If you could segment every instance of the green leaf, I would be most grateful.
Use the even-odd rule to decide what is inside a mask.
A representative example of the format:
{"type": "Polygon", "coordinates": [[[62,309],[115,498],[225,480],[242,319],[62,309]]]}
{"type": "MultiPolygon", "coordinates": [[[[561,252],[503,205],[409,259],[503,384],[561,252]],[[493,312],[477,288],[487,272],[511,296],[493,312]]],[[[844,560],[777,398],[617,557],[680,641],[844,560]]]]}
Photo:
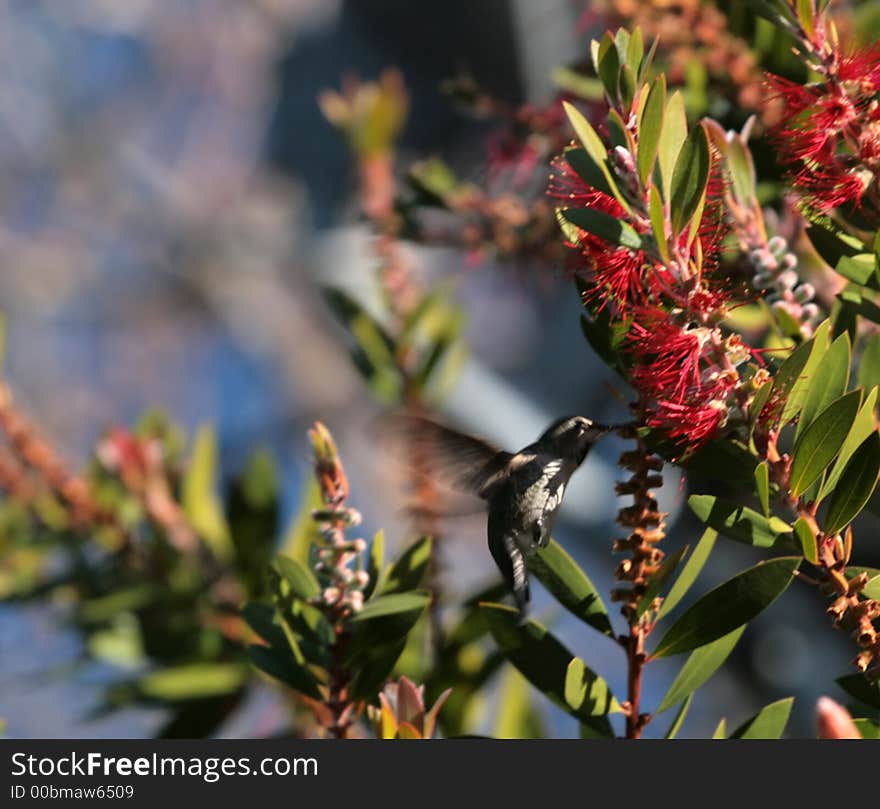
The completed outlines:
{"type": "Polygon", "coordinates": [[[589,669],[580,657],[573,657],[566,668],[564,684],[564,695],[565,703],[575,716],[602,716],[619,710],[619,706],[611,694],[605,681],[589,669]]]}
{"type": "Polygon", "coordinates": [[[726,739],[726,719],[722,718],[719,722],[712,736],[713,740],[726,739]]]}
{"type": "Polygon", "coordinates": [[[688,651],[715,641],[750,621],[775,601],[789,587],[795,571],[801,562],[801,557],[779,557],[761,563],[735,576],[707,593],[683,613],[664,635],[652,657],[663,657],[688,651]]]}
{"type": "Polygon", "coordinates": [[[676,738],[677,735],[687,715],[693,699],[693,693],[685,699],[665,736],[667,740],[676,738]]]}
{"type": "Polygon", "coordinates": [[[718,639],[693,651],[670,686],[656,711],[657,714],[664,712],[682,700],[691,697],[695,691],[708,681],[723,664],[732,652],[746,628],[744,625],[718,639]]]}
{"type": "Polygon", "coordinates": [[[864,251],[864,245],[860,240],[836,228],[832,229],[830,221],[828,228],[822,223],[816,222],[807,227],[806,234],[822,259],[831,267],[836,267],[841,258],[854,256],[864,251]]]}
{"type": "Polygon", "coordinates": [[[707,528],[666,597],[657,617],[658,621],[675,608],[691,587],[706,563],[717,538],[717,532],[711,528],[707,528]]]}
{"type": "Polygon", "coordinates": [[[600,238],[614,245],[619,245],[637,250],[642,248],[641,237],[629,224],[615,217],[598,210],[585,208],[569,208],[562,211],[562,216],[577,227],[600,238]]]}
{"type": "Polygon", "coordinates": [[[859,411],[835,461],[834,466],[826,478],[819,493],[818,500],[821,501],[830,492],[834,489],[847,463],[861,443],[873,432],[875,423],[875,408],[879,390],[875,387],[869,393],[859,411]]]}
{"type": "Polygon", "coordinates": [[[794,700],[793,697],[773,702],[765,707],[731,734],[730,739],[777,739],[781,738],[789,718],[794,700]]]}
{"type": "Polygon", "coordinates": [[[849,674],[836,679],[835,682],[849,695],[860,702],[873,708],[880,710],[880,682],[869,683],[863,674],[849,674]]]}
{"type": "Polygon", "coordinates": [[[880,334],[874,334],[868,338],[867,342],[860,358],[858,374],[858,384],[868,390],[869,390],[880,384],[880,334]]]}
{"type": "Polygon", "coordinates": [[[232,558],[234,551],[228,525],[225,519],[221,501],[216,491],[217,469],[217,444],[215,432],[211,426],[203,425],[198,430],[189,464],[182,483],[182,503],[183,509],[193,528],[220,560],[228,560],[232,558]]]}
{"type": "Polygon", "coordinates": [[[620,192],[607,164],[607,158],[608,152],[603,141],[583,115],[569,102],[563,101],[563,107],[579,141],[583,146],[587,154],[602,173],[607,186],[624,209],[629,212],[632,208],[620,192]]]}
{"type": "Polygon", "coordinates": [[[606,176],[606,172],[603,168],[603,164],[596,163],[592,156],[584,148],[570,148],[564,152],[564,157],[572,169],[588,184],[598,190],[611,196],[615,195],[615,191],[611,186],[606,176]]]}
{"type": "Polygon", "coordinates": [[[578,679],[569,672],[569,666],[575,658],[570,651],[540,624],[532,620],[521,624],[517,610],[498,604],[482,603],[480,609],[489,629],[501,651],[530,683],[554,702],[582,721],[621,710],[604,681],[584,667],[580,683],[584,689],[584,700],[578,708],[573,708],[566,700],[566,683],[571,678],[568,687],[569,696],[576,702],[578,679]]]}
{"type": "Polygon", "coordinates": [[[637,162],[638,174],[644,187],[655,165],[666,106],[666,79],[664,74],[660,74],[655,80],[649,92],[639,124],[639,132],[637,162]]]}
{"type": "Polygon", "coordinates": [[[697,124],[693,128],[683,144],[675,164],[672,180],[670,210],[674,234],[682,233],[690,221],[705,195],[711,162],[711,158],[706,131],[702,124],[697,124]]]}
{"type": "Polygon", "coordinates": [[[830,344],[830,322],[825,320],[816,330],[811,340],[801,344],[782,364],[775,376],[773,386],[773,395],[781,401],[785,402],[781,412],[779,422],[784,424],[793,419],[799,414],[815,375],[815,370],[827,351],[830,344]]]}
{"type": "Polygon", "coordinates": [[[849,379],[851,349],[849,335],[844,333],[834,341],[814,370],[807,368],[804,375],[811,374],[812,378],[806,378],[808,389],[803,404],[795,437],[795,441],[821,412],[833,401],[845,393],[849,379]]]}
{"type": "Polygon", "coordinates": [[[281,555],[278,555],[274,563],[275,567],[281,577],[287,582],[293,595],[302,600],[307,601],[317,596],[321,590],[319,583],[310,569],[295,559],[281,555]]]}
{"type": "Polygon", "coordinates": [[[808,523],[802,518],[798,518],[794,526],[795,533],[800,543],[804,557],[813,564],[816,564],[818,560],[818,551],[816,539],[808,523]]]}
{"type": "Polygon", "coordinates": [[[756,492],[762,507],[763,515],[770,520],[769,491],[769,467],[766,460],[755,467],[755,480],[756,492]]]}
{"type": "Polygon", "coordinates": [[[368,598],[379,589],[381,582],[385,564],[384,559],[384,530],[379,530],[374,536],[369,553],[367,565],[367,572],[369,576],[369,582],[364,591],[364,597],[368,598]]]}
{"type": "Polygon", "coordinates": [[[666,236],[665,229],[665,214],[660,193],[656,185],[652,185],[649,192],[649,208],[650,218],[652,225],[652,230],[659,254],[664,261],[668,262],[670,258],[669,247],[666,236]]]}
{"type": "Polygon", "coordinates": [[[237,663],[206,663],[186,664],[158,670],[142,677],[138,682],[138,689],[144,697],[166,701],[178,701],[202,698],[233,693],[241,689],[247,681],[248,675],[247,666],[237,663]]]}
{"type": "Polygon", "coordinates": [[[618,84],[620,69],[620,60],[617,48],[612,45],[611,47],[600,48],[600,52],[598,68],[597,72],[612,106],[617,106],[619,101],[618,84]]]}
{"type": "Polygon", "coordinates": [[[408,547],[394,564],[383,584],[380,592],[383,596],[394,593],[400,593],[416,589],[421,585],[430,562],[433,544],[430,537],[423,537],[418,540],[408,547]]]}
{"type": "Polygon", "coordinates": [[[880,435],[874,431],[858,447],[844,468],[837,486],[832,492],[827,515],[824,522],[824,532],[829,535],[839,532],[854,519],[864,508],[874,491],[880,471],[880,435]]]}
{"type": "Polygon", "coordinates": [[[855,718],[853,721],[857,728],[862,738],[866,740],[876,740],[880,739],[880,723],[868,718],[855,718]]]}
{"type": "Polygon", "coordinates": [[[735,135],[728,145],[727,157],[731,180],[736,198],[742,204],[746,205],[756,198],[756,188],[755,169],[751,153],[741,135],[735,135]]]}
{"type": "Polygon", "coordinates": [[[529,569],[544,585],[560,604],[581,620],[604,634],[612,636],[613,632],[605,605],[599,593],[587,575],[557,541],[551,539],[550,543],[528,558],[529,569]]]}
{"type": "Polygon", "coordinates": [[[350,619],[354,630],[347,650],[351,664],[355,668],[363,661],[386,657],[383,650],[394,650],[399,646],[394,661],[398,658],[404,647],[407,635],[417,623],[431,599],[430,593],[421,590],[373,597],[350,619]]]}
{"type": "Polygon", "coordinates": [[[249,645],[246,651],[252,663],[264,673],[306,695],[316,699],[321,698],[315,678],[309,669],[302,665],[298,665],[289,651],[282,652],[277,649],[261,645],[249,645]]]}
{"type": "Polygon", "coordinates": [[[658,147],[658,155],[657,164],[661,177],[660,185],[663,192],[663,199],[669,201],[671,197],[671,188],[674,169],[681,150],[687,136],[687,120],[683,96],[680,91],[675,91],[669,98],[666,107],[666,113],[658,147]]]}
{"type": "Polygon", "coordinates": [[[775,516],[768,518],[749,508],[725,501],[710,495],[692,495],[688,500],[689,506],[700,521],[728,537],[737,541],[760,548],[769,548],[775,545],[781,535],[790,533],[792,529],[787,523],[775,516]]]}
{"type": "Polygon", "coordinates": [[[404,593],[400,593],[378,596],[370,601],[357,613],[350,619],[354,623],[361,623],[396,615],[413,613],[424,609],[430,601],[431,597],[428,592],[415,591],[404,593]]]}
{"type": "Polygon", "coordinates": [[[799,496],[818,480],[837,455],[850,431],[861,404],[861,390],[856,390],[837,399],[821,412],[795,442],[790,475],[790,488],[793,496],[799,496]]]}
{"type": "Polygon", "coordinates": [[[876,267],[876,258],[871,252],[852,256],[844,256],[840,258],[835,266],[836,272],[856,284],[876,288],[877,284],[876,267]]]}
{"type": "Polygon", "coordinates": [[[686,546],[671,554],[663,562],[654,575],[650,577],[645,590],[637,605],[637,615],[641,616],[649,609],[651,605],[688,551],[690,547],[686,546]]]}

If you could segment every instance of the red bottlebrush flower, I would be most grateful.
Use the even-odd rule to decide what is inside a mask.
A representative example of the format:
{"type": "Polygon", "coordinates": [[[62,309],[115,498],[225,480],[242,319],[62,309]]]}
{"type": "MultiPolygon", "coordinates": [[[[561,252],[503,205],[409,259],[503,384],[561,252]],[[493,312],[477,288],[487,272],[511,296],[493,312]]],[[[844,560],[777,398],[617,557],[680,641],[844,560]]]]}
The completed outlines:
{"type": "Polygon", "coordinates": [[[673,402],[659,402],[654,412],[648,419],[648,425],[661,430],[674,440],[678,439],[692,451],[700,448],[713,438],[727,418],[727,408],[723,400],[712,400],[704,402],[682,404],[673,402]]]}
{"type": "Polygon", "coordinates": [[[632,382],[639,389],[656,398],[666,398],[678,402],[684,401],[689,391],[699,388],[701,383],[701,362],[704,347],[710,331],[704,328],[684,329],[672,321],[665,311],[657,309],[644,309],[634,314],[634,322],[628,337],[631,350],[636,359],[637,364],[632,374],[632,382]]]}
{"type": "Polygon", "coordinates": [[[880,45],[876,44],[846,55],[836,55],[827,68],[822,82],[804,86],[773,76],[768,79],[785,107],[782,121],[770,133],[776,143],[782,163],[789,168],[793,184],[800,189],[811,204],[821,210],[828,210],[846,203],[859,203],[880,166],[880,114],[874,97],[880,88],[880,45]]]}

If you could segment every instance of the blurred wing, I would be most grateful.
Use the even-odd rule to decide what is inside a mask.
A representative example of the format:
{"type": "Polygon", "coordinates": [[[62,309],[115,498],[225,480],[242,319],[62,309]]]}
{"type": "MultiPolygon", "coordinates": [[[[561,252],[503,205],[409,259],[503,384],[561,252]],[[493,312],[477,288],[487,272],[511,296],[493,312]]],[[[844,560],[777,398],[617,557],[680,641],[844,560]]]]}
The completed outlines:
{"type": "Polygon", "coordinates": [[[505,474],[514,456],[479,438],[465,434],[426,418],[410,415],[398,414],[384,417],[381,423],[381,432],[390,439],[390,446],[396,455],[405,459],[418,476],[433,479],[453,489],[486,498],[505,474]]]}

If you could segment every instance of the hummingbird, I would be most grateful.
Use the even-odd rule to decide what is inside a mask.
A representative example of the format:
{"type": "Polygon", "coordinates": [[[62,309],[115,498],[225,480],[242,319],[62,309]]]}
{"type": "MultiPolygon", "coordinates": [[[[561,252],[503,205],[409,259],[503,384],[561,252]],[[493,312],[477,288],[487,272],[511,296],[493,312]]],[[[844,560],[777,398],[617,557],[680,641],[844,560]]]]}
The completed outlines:
{"type": "Polygon", "coordinates": [[[515,601],[522,620],[526,616],[530,594],[526,559],[538,549],[548,545],[569,479],[584,461],[589,451],[599,438],[622,425],[601,425],[583,416],[568,416],[554,421],[536,441],[513,453],[501,449],[482,439],[458,431],[421,416],[400,415],[395,418],[395,430],[408,442],[410,457],[427,458],[430,472],[456,490],[476,495],[484,501],[488,511],[487,533],[489,550],[515,601]]]}

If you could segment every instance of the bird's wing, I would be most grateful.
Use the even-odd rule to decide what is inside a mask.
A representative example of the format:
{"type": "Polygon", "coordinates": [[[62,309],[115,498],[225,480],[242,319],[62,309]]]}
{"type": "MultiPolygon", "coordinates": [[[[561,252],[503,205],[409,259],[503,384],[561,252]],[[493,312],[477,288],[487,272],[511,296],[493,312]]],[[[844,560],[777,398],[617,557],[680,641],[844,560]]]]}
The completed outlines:
{"type": "Polygon", "coordinates": [[[514,456],[479,438],[461,432],[424,417],[402,414],[394,414],[381,418],[379,434],[390,439],[389,447],[414,469],[418,475],[434,479],[453,489],[486,499],[496,485],[504,476],[514,456]]]}

